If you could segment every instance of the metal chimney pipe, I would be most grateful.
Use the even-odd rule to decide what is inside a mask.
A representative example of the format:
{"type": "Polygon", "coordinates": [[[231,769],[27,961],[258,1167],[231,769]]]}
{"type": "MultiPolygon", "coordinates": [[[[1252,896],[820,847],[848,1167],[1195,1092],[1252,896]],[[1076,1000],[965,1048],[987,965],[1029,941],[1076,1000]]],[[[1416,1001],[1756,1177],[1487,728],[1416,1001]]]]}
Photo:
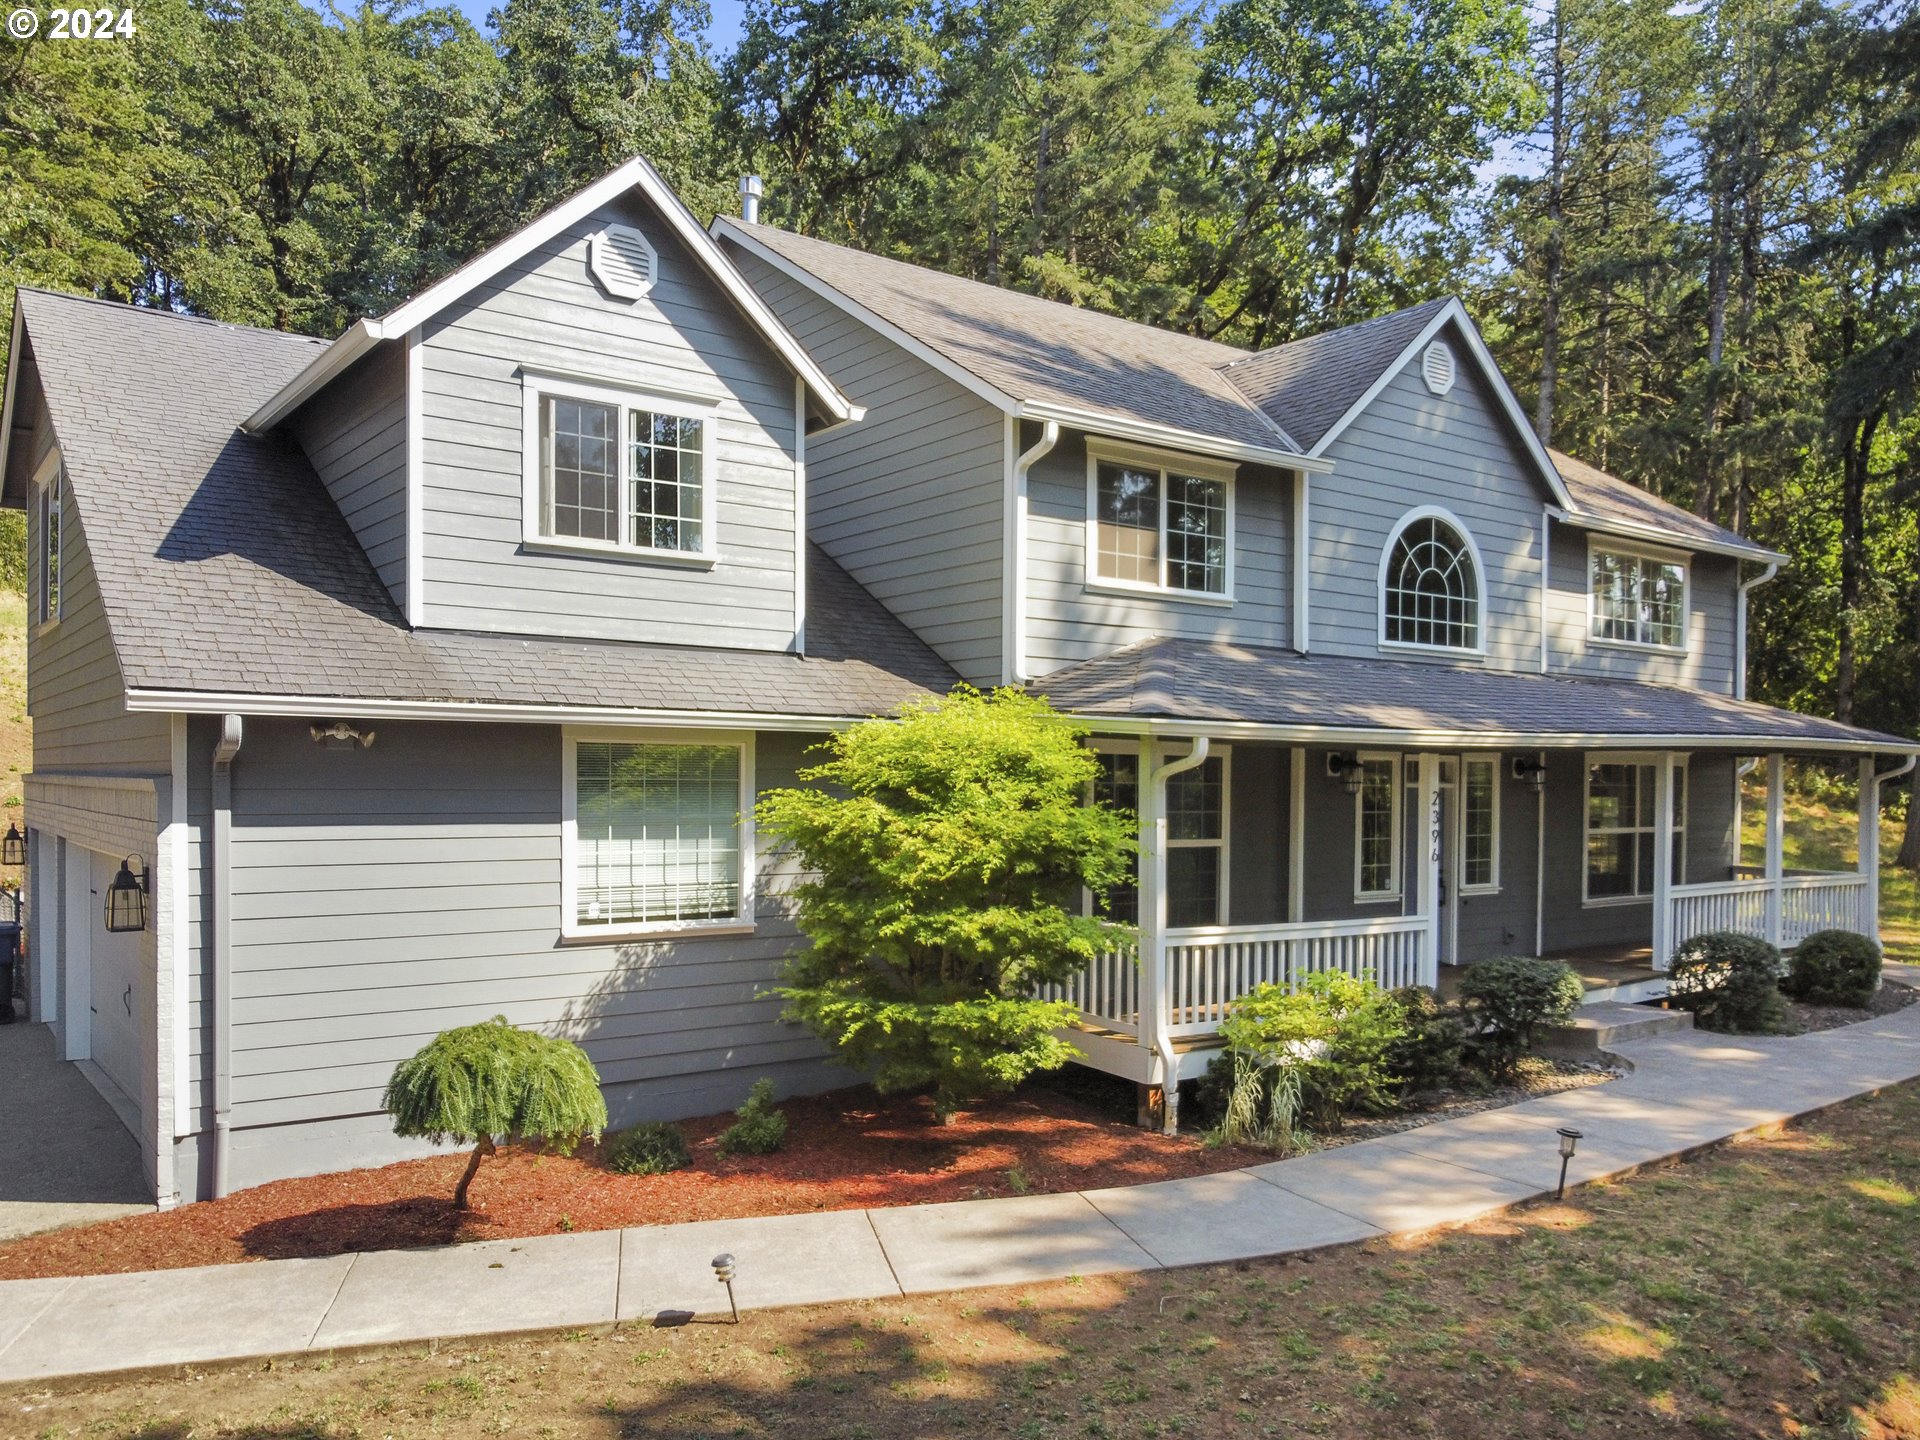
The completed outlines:
{"type": "Polygon", "coordinates": [[[739,190],[741,197],[742,219],[748,224],[758,224],[760,202],[763,192],[762,178],[757,175],[744,175],[739,182],[739,190]]]}

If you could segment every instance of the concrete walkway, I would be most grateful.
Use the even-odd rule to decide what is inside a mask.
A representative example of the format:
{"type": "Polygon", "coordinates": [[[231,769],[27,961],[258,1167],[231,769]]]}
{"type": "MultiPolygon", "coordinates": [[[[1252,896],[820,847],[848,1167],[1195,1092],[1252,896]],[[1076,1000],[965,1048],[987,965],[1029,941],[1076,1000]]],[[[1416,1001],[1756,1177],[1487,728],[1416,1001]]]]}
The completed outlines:
{"type": "Polygon", "coordinates": [[[0,1240],[153,1209],[142,1170],[138,1141],[76,1065],[58,1059],[50,1029],[22,1021],[0,1028],[0,1162],[0,1240]]]}
{"type": "Polygon", "coordinates": [[[1551,1192],[1558,1174],[1556,1128],[1570,1124],[1585,1132],[1569,1181],[1586,1183],[1920,1076],[1920,1004],[1881,1020],[1799,1038],[1736,1039],[1686,1031],[1620,1048],[1635,1068],[1625,1079],[1248,1170],[1121,1189],[897,1208],[697,1223],[318,1259],[0,1284],[0,1383],[436,1338],[682,1320],[726,1307],[708,1264],[722,1250],[737,1256],[742,1309],[839,1301],[1255,1258],[1460,1223],[1551,1192]]]}

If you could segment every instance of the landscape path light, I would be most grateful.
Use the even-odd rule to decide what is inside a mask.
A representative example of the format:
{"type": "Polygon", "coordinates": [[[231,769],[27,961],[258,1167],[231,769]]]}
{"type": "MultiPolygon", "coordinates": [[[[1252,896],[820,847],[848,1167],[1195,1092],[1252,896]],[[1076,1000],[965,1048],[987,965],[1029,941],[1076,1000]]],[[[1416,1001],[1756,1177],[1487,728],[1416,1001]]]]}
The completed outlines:
{"type": "Polygon", "coordinates": [[[711,1262],[717,1280],[726,1286],[732,1315],[732,1323],[739,1324],[739,1314],[733,1284],[736,1272],[735,1257],[730,1252],[717,1255],[711,1262]]]}
{"type": "Polygon", "coordinates": [[[1566,1127],[1562,1127],[1557,1130],[1561,1163],[1559,1183],[1556,1193],[1556,1200],[1564,1199],[1569,1161],[1574,1157],[1579,1140],[1583,1138],[1583,1132],[1577,1129],[1566,1127]]]}

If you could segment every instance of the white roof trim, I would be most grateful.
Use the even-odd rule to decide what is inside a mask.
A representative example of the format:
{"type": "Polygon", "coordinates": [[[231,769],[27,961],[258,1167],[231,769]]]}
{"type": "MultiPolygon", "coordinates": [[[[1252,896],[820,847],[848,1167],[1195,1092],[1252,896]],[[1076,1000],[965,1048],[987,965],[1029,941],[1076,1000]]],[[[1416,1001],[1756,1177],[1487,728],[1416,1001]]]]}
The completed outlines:
{"type": "Polygon", "coordinates": [[[558,205],[387,315],[357,322],[243,424],[246,430],[269,429],[381,340],[401,338],[535,248],[629,190],[638,189],[652,202],[671,230],[705,266],[733,302],[796,374],[801,376],[834,420],[851,419],[855,408],[742,277],[717,244],[645,159],[637,156],[558,205]]]}
{"type": "MultiPolygon", "coordinates": [[[[19,290],[16,288],[4,393],[4,397],[0,399],[0,485],[4,484],[9,455],[19,369],[21,361],[24,324],[19,290]]],[[[23,505],[30,498],[23,495],[23,505]]]]}
{"type": "Polygon", "coordinates": [[[365,698],[338,695],[302,696],[240,692],[217,692],[132,689],[125,692],[128,710],[146,713],[215,714],[236,713],[249,716],[283,718],[316,718],[340,715],[372,719],[527,723],[546,722],[580,725],[699,726],[710,728],[791,732],[815,732],[847,726],[869,717],[862,715],[810,715],[788,712],[753,712],[663,709],[553,704],[531,704],[365,698]]]}
{"type": "Polygon", "coordinates": [[[1518,406],[1500,370],[1458,298],[1454,296],[1441,308],[1312,448],[1309,453],[1318,459],[1393,379],[1449,322],[1457,322],[1466,344],[1541,477],[1560,504],[1572,511],[1574,504],[1562,477],[1518,406]]]}
{"type": "Polygon", "coordinates": [[[1627,520],[1604,516],[1592,511],[1549,507],[1548,513],[1557,521],[1599,534],[1641,541],[1688,553],[1708,553],[1781,565],[1790,563],[1789,556],[1752,543],[1740,543],[1690,536],[1649,524],[1643,525],[1627,520]]]}
{"type": "Polygon", "coordinates": [[[1267,446],[1224,440],[1214,436],[1105,412],[1044,401],[1022,400],[990,383],[759,240],[753,227],[732,216],[719,216],[714,223],[714,234],[735,244],[864,325],[986,403],[1015,418],[1054,422],[1115,438],[1173,447],[1187,452],[1275,465],[1283,468],[1328,471],[1333,464],[1299,452],[1291,438],[1255,405],[1248,410],[1273,431],[1280,444],[1267,446]]]}

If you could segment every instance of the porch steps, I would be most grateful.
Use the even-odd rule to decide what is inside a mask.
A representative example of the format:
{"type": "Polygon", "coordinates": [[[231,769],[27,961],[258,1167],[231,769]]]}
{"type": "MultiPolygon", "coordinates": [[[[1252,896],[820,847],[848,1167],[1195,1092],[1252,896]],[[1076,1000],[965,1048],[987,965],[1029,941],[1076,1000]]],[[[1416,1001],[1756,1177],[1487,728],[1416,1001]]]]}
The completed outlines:
{"type": "Polygon", "coordinates": [[[1539,1047],[1549,1052],[1583,1059],[1604,1052],[1617,1044],[1647,1039],[1693,1028],[1693,1016],[1689,1011],[1656,1009],[1627,1003],[1606,1002],[1585,1004],[1567,1025],[1554,1027],[1541,1033],[1539,1047]]]}
{"type": "Polygon", "coordinates": [[[1587,988],[1581,1003],[1583,1010],[1595,1006],[1635,1006],[1644,1002],[1663,998],[1668,994],[1669,982],[1664,974],[1655,974],[1644,978],[1612,984],[1596,984],[1590,979],[1586,979],[1587,988]]]}

